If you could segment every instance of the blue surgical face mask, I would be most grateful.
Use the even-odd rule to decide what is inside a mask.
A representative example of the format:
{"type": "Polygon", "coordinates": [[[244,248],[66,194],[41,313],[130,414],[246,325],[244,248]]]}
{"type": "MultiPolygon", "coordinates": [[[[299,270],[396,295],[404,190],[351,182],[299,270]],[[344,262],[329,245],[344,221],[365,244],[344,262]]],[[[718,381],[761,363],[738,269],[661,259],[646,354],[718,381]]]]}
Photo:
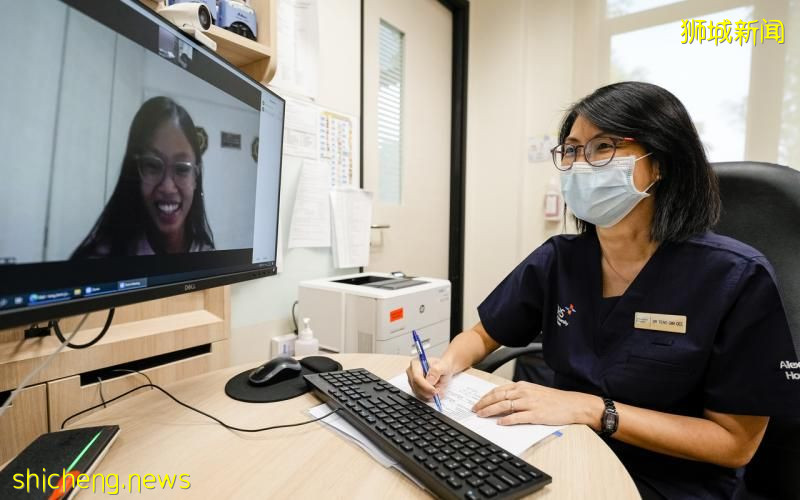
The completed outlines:
{"type": "Polygon", "coordinates": [[[646,192],[655,182],[651,183],[643,192],[637,190],[633,181],[633,173],[636,161],[650,155],[650,153],[641,157],[627,156],[615,158],[608,164],[602,167],[594,167],[585,162],[575,162],[570,170],[561,172],[561,187],[567,205],[579,219],[604,228],[613,226],[623,219],[641,200],[651,195],[646,192]]]}

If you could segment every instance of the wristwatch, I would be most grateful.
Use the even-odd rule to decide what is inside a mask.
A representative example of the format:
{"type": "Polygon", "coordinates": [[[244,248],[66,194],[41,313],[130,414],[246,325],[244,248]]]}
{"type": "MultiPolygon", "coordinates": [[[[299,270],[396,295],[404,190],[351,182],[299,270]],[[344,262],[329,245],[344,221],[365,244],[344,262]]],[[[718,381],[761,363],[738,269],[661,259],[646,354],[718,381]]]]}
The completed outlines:
{"type": "Polygon", "coordinates": [[[617,431],[619,418],[618,414],[613,401],[608,398],[603,398],[605,408],[601,418],[601,422],[599,435],[602,437],[608,437],[617,431]]]}

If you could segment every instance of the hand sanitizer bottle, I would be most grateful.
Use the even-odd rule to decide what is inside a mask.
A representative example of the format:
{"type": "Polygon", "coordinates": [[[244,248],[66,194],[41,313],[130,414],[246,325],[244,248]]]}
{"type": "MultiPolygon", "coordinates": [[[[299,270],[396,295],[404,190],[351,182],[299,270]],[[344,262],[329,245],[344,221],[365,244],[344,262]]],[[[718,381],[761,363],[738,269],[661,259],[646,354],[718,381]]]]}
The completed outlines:
{"type": "Polygon", "coordinates": [[[310,318],[303,318],[304,328],[298,333],[298,338],[295,342],[295,356],[299,357],[301,356],[314,355],[318,354],[319,346],[319,340],[313,337],[313,333],[309,325],[310,321],[310,318]]]}

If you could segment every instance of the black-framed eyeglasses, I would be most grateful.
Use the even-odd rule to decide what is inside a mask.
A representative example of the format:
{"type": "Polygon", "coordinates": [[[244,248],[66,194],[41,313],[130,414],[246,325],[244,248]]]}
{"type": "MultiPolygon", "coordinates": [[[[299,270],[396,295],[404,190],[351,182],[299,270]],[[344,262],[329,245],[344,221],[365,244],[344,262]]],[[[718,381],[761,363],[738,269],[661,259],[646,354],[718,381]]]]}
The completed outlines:
{"type": "Polygon", "coordinates": [[[160,184],[168,171],[173,181],[177,186],[186,187],[191,187],[196,178],[199,168],[194,163],[185,161],[175,162],[168,165],[159,156],[151,154],[143,154],[134,156],[141,181],[145,184],[154,186],[160,184]]]}
{"type": "Polygon", "coordinates": [[[586,161],[589,165],[596,167],[601,167],[606,165],[612,161],[620,143],[629,142],[636,142],[635,139],[627,137],[595,137],[587,142],[585,145],[571,144],[561,144],[551,149],[551,153],[554,164],[558,170],[565,171],[570,169],[577,158],[579,149],[583,149],[583,154],[586,161]]]}

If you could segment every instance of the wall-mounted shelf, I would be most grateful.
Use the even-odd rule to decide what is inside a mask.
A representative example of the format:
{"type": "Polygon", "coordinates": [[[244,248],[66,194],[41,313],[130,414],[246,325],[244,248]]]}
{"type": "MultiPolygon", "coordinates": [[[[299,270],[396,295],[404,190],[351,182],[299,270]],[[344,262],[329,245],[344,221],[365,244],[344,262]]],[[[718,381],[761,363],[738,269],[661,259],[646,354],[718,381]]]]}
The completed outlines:
{"type": "MultiPolygon", "coordinates": [[[[273,78],[276,68],[276,44],[277,0],[251,0],[250,5],[256,11],[258,31],[258,36],[256,42],[214,25],[205,33],[217,43],[217,53],[256,80],[265,85],[273,78]]],[[[152,0],[140,0],[145,6],[157,11],[160,3],[152,0]]]]}

